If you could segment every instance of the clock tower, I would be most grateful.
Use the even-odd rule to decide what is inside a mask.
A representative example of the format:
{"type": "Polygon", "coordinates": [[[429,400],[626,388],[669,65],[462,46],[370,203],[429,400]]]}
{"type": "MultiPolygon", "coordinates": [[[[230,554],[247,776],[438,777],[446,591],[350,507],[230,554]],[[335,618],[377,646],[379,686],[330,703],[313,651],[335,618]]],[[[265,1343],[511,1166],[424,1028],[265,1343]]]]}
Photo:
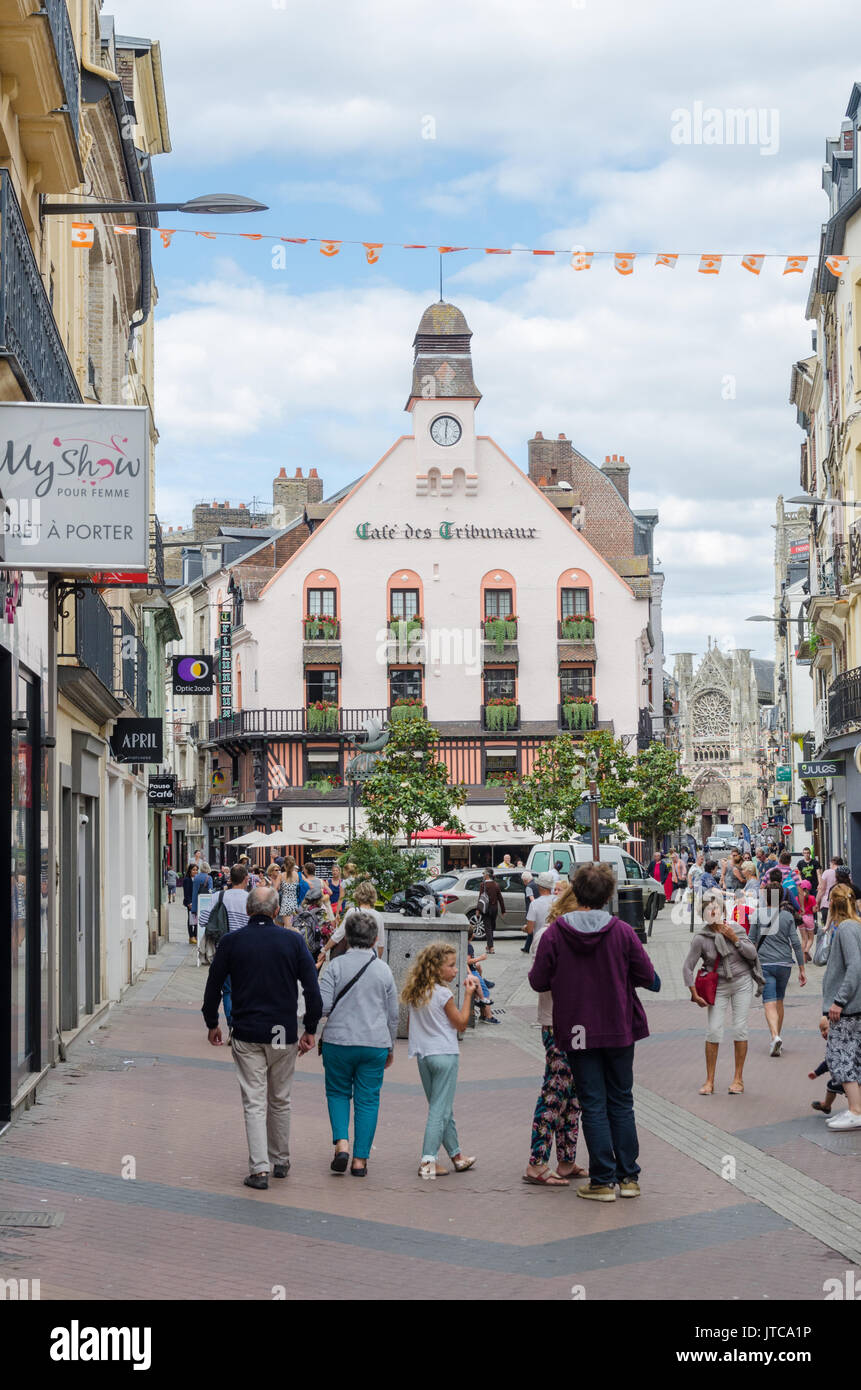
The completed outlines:
{"type": "Polygon", "coordinates": [[[453,466],[470,466],[474,458],[475,431],[474,412],[481,396],[474,382],[470,345],[472,333],[461,310],[452,304],[440,301],[429,306],[423,314],[414,341],[414,360],[411,391],[406,407],[413,415],[418,467],[423,470],[434,466],[450,471],[453,466]]]}

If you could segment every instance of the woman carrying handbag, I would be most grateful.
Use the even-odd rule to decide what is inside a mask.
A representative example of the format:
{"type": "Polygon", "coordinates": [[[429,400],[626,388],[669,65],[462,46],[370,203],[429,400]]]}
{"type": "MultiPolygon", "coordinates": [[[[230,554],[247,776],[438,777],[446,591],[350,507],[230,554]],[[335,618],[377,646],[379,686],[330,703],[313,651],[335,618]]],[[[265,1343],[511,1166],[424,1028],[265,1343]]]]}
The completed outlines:
{"type": "Polygon", "coordinates": [[[747,1052],[747,1023],[752,1000],[763,992],[764,981],[755,946],[744,933],[725,921],[724,896],[720,890],[704,894],[702,910],[703,926],[694,935],[683,968],[684,983],[690,990],[692,1002],[708,1010],[705,1049],[707,1076],[699,1094],[713,1095],[719,1045],[723,1039],[724,1023],[727,1006],[731,1008],[734,1051],[734,1076],[727,1092],[732,1095],[744,1093],[743,1070],[747,1052]]]}

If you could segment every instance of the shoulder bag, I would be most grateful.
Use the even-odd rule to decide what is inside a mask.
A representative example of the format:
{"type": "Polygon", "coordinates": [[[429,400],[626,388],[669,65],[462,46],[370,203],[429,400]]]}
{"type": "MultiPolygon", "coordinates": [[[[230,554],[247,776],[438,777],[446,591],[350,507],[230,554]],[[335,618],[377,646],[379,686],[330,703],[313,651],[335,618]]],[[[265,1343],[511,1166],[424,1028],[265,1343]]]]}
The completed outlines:
{"type": "MultiPolygon", "coordinates": [[[[377,958],[375,949],[372,956],[362,967],[340,990],[334,999],[329,1011],[327,1018],[327,1024],[339,1001],[350,991],[369,967],[377,958]]],[[[322,1055],[323,1034],[321,1034],[318,1043],[318,1054],[322,1055]]]]}

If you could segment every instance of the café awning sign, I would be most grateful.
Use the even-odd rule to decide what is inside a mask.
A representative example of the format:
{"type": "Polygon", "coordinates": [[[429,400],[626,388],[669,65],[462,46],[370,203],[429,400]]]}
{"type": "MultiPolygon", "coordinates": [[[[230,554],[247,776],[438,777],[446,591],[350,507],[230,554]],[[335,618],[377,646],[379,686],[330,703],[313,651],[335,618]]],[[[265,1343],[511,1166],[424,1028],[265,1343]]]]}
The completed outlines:
{"type": "Polygon", "coordinates": [[[147,572],[149,565],[149,408],[142,406],[102,406],[7,402],[0,404],[0,489],[6,508],[2,523],[6,565],[14,568],[79,573],[113,570],[147,572]]]}

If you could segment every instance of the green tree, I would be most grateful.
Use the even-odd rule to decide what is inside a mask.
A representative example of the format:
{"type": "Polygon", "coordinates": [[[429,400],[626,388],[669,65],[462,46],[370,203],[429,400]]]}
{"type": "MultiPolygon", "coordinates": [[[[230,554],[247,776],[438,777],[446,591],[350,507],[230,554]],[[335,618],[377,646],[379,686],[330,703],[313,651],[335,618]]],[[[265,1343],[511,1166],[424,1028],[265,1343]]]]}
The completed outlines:
{"type": "Polygon", "coordinates": [[[369,877],[377,888],[378,898],[387,901],[392,895],[425,878],[426,874],[423,866],[424,852],[398,849],[388,841],[375,839],[368,836],[361,836],[352,840],[338,860],[343,872],[348,862],[356,865],[356,881],[369,877]]]}
{"type": "Polygon", "coordinates": [[[389,740],[376,763],[374,770],[362,785],[362,802],[371,832],[389,840],[404,834],[409,845],[419,830],[437,826],[453,831],[462,831],[464,827],[454,812],[466,801],[466,787],[450,783],[447,765],[438,756],[438,731],[423,718],[392,722],[389,740]]]}
{"type": "Polygon", "coordinates": [[[622,742],[606,730],[593,730],[577,741],[571,735],[559,735],[544,746],[536,759],[531,772],[518,783],[511,785],[506,796],[506,803],[513,822],[545,839],[566,838],[583,834],[586,828],[576,820],[593,767],[601,805],[614,807],[623,819],[639,803],[633,788],[634,765],[622,742]]]}
{"type": "Polygon", "coordinates": [[[690,789],[690,780],[679,771],[677,755],[663,744],[655,742],[638,754],[634,767],[634,784],[626,817],[638,821],[648,836],[655,841],[693,822],[698,808],[697,799],[690,789]]]}

